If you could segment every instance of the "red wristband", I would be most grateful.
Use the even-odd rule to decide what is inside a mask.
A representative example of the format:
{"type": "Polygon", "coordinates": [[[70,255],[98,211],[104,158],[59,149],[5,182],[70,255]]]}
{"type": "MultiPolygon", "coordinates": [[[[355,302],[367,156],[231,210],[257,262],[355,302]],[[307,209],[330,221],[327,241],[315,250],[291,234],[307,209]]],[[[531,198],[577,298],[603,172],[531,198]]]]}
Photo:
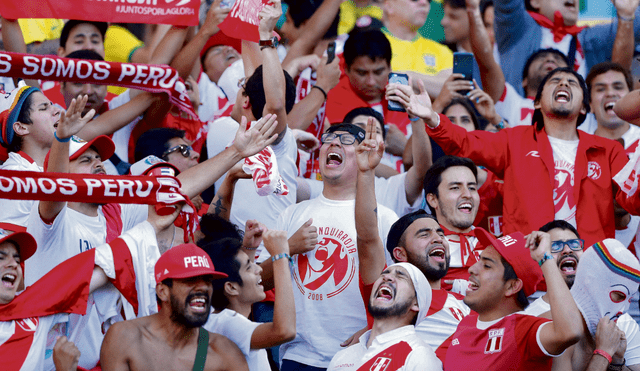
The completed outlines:
{"type": "Polygon", "coordinates": [[[606,352],[600,349],[595,349],[593,353],[595,355],[599,355],[607,359],[607,360],[610,364],[612,361],[612,356],[610,355],[606,352]]]}

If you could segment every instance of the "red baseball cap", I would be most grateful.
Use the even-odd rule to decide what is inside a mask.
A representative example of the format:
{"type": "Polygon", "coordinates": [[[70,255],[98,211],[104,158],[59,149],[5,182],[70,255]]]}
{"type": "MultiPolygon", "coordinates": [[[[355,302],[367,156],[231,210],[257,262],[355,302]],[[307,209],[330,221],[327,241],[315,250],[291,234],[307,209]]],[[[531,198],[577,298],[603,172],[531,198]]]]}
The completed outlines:
{"type": "Polygon", "coordinates": [[[27,232],[19,231],[21,232],[16,232],[6,229],[0,228],[0,244],[6,241],[10,241],[16,244],[20,255],[21,261],[23,262],[33,255],[36,251],[37,247],[37,243],[31,234],[27,232]]]}
{"type": "Polygon", "coordinates": [[[543,274],[538,264],[531,257],[529,249],[525,247],[525,236],[520,232],[516,232],[497,239],[490,233],[481,228],[475,228],[474,232],[480,243],[483,247],[493,246],[498,252],[513,268],[517,276],[523,283],[523,288],[524,294],[528,297],[536,291],[537,286],[543,279],[543,274]]]}
{"type": "Polygon", "coordinates": [[[103,161],[108,160],[115,152],[115,144],[107,135],[100,135],[88,142],[85,141],[76,136],[71,137],[69,148],[69,160],[71,161],[76,159],[90,147],[94,147],[103,161]]]}
{"type": "Polygon", "coordinates": [[[215,46],[222,45],[230,46],[235,49],[239,53],[241,53],[241,40],[227,36],[222,31],[218,31],[218,32],[209,38],[205,45],[202,49],[200,53],[200,57],[201,59],[205,56],[209,49],[215,46]]]}
{"type": "Polygon", "coordinates": [[[208,275],[216,279],[229,277],[225,273],[217,272],[210,258],[206,252],[192,243],[175,246],[165,252],[158,260],[155,265],[155,274],[156,282],[159,283],[166,279],[173,278],[187,278],[208,275]]]}

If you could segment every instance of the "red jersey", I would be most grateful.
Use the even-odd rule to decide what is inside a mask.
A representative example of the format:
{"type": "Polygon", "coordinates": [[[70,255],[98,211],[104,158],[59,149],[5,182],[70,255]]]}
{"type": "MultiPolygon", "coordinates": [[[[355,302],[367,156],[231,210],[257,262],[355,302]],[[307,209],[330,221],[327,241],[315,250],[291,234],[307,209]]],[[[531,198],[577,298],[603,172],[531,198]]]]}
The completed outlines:
{"type": "Polygon", "coordinates": [[[534,370],[538,371],[551,369],[552,359],[538,341],[538,332],[542,325],[551,320],[527,315],[514,313],[496,321],[490,322],[480,322],[477,315],[466,316],[459,324],[446,355],[445,371],[473,370],[529,371],[534,370]]]}
{"type": "MultiPolygon", "coordinates": [[[[545,130],[536,131],[534,126],[522,126],[504,129],[497,133],[478,131],[468,132],[464,129],[452,124],[446,116],[440,115],[440,125],[434,129],[427,128],[427,132],[442,148],[447,154],[471,158],[477,165],[484,166],[498,177],[504,180],[504,187],[510,191],[504,194],[503,220],[504,234],[519,231],[526,234],[555,219],[554,195],[555,171],[553,152],[545,130]]],[[[615,238],[614,212],[612,195],[616,195],[616,201],[630,213],[637,215],[640,211],[640,197],[627,198],[612,178],[626,165],[628,159],[620,143],[578,131],[579,141],[575,163],[573,194],[577,206],[576,217],[577,229],[588,246],[607,238],[615,238]]]]}
{"type": "Polygon", "coordinates": [[[502,225],[503,227],[503,219],[502,215],[503,209],[504,181],[496,177],[494,173],[487,171],[487,178],[483,184],[478,190],[478,193],[481,201],[479,205],[478,212],[473,224],[475,226],[480,227],[488,231],[498,238],[503,235],[502,225]]]}

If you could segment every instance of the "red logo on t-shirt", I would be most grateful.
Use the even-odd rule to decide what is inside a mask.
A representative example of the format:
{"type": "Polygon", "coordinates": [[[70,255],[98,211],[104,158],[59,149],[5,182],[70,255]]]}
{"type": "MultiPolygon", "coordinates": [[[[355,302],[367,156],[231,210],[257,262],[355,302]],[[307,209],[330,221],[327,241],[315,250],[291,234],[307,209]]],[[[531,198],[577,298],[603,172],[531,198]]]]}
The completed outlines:
{"type": "Polygon", "coordinates": [[[336,228],[319,227],[319,241],[314,250],[303,255],[298,255],[297,267],[298,273],[295,278],[302,293],[305,294],[305,288],[312,291],[318,290],[322,287],[325,294],[310,294],[309,298],[313,300],[323,300],[324,297],[329,298],[342,292],[352,281],[356,273],[355,257],[349,255],[357,253],[354,240],[343,231],[336,228]]]}
{"type": "Polygon", "coordinates": [[[20,320],[16,320],[15,323],[21,327],[24,331],[31,332],[35,332],[37,329],[39,323],[39,319],[36,317],[31,317],[33,318],[28,318],[20,320]]]}

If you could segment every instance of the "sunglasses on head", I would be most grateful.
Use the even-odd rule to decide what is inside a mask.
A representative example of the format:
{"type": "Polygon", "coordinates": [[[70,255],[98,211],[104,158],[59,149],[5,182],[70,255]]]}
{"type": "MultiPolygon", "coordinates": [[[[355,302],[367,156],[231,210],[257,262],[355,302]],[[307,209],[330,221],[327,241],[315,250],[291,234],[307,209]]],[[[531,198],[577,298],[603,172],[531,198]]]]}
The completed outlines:
{"type": "Polygon", "coordinates": [[[170,154],[177,151],[180,151],[181,155],[186,158],[189,158],[193,149],[191,146],[185,144],[181,144],[176,146],[175,146],[165,151],[162,155],[163,158],[165,158],[170,154]]]}
{"type": "Polygon", "coordinates": [[[580,251],[584,249],[584,240],[580,239],[570,239],[572,240],[560,241],[553,241],[551,244],[551,252],[558,253],[556,252],[561,252],[564,248],[565,245],[569,247],[571,251],[580,251]]]}

